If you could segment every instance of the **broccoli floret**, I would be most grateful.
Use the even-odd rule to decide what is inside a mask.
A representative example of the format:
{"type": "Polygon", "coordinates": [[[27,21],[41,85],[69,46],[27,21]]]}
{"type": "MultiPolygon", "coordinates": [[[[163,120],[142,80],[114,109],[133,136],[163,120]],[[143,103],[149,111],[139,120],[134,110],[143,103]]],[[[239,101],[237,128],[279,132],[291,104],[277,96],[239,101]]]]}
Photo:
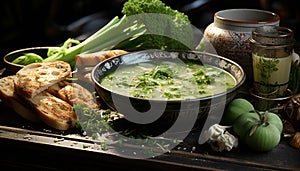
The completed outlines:
{"type": "MultiPolygon", "coordinates": [[[[193,32],[190,21],[187,15],[183,13],[173,9],[161,1],[159,0],[129,0],[124,3],[122,10],[122,14],[129,16],[135,16],[141,23],[145,24],[147,29],[146,33],[136,39],[129,44],[126,49],[129,50],[160,49],[165,50],[177,49],[178,50],[187,50],[192,49],[193,43],[193,32]]],[[[121,45],[124,47],[124,44],[121,45]]]]}

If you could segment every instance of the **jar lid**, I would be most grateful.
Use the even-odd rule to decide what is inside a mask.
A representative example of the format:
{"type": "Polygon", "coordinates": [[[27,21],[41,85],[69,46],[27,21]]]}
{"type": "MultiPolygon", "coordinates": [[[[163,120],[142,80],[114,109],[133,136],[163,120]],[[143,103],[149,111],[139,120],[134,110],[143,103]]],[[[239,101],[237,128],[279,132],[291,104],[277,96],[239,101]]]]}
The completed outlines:
{"type": "Polygon", "coordinates": [[[259,27],[255,29],[252,33],[251,42],[258,44],[265,45],[290,45],[294,44],[295,41],[293,37],[294,35],[293,31],[290,29],[285,27],[275,26],[262,26],[264,27],[259,27]]]}
{"type": "Polygon", "coordinates": [[[237,8],[235,9],[228,9],[219,11],[214,14],[214,24],[218,27],[223,29],[236,31],[243,32],[252,32],[255,28],[268,25],[277,26],[279,26],[280,18],[278,14],[269,11],[257,9],[237,8]]]}

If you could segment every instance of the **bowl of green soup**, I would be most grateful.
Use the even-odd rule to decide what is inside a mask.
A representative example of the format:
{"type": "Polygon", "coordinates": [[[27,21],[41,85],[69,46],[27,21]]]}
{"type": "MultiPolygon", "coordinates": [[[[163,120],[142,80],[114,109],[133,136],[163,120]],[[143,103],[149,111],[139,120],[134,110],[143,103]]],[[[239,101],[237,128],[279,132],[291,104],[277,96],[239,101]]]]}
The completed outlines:
{"type": "Polygon", "coordinates": [[[234,62],[226,58],[216,55],[202,52],[194,51],[162,50],[145,50],[121,55],[106,60],[101,62],[95,66],[92,72],[92,79],[95,84],[95,88],[101,99],[108,107],[124,115],[125,119],[138,126],[156,130],[160,129],[163,132],[175,132],[188,130],[194,127],[200,123],[204,124],[208,119],[211,124],[220,122],[225,105],[231,101],[235,96],[238,90],[245,81],[245,73],[241,66],[234,62]]]}

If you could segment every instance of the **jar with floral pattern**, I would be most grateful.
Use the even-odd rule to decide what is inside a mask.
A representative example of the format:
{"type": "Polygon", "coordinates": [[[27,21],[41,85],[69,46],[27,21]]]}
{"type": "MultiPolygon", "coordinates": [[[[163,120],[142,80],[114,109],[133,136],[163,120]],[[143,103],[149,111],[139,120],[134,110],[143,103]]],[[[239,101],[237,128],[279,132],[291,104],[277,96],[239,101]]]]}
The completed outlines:
{"type": "Polygon", "coordinates": [[[203,37],[196,49],[200,51],[205,51],[207,44],[210,43],[218,55],[223,56],[232,60],[236,62],[242,66],[246,73],[246,82],[253,83],[253,79],[252,58],[250,38],[251,38],[252,32],[254,30],[258,27],[269,25],[275,26],[279,26],[280,19],[279,15],[272,12],[263,10],[255,9],[229,9],[225,10],[219,11],[214,14],[214,22],[207,26],[208,27],[204,30],[203,37]]]}

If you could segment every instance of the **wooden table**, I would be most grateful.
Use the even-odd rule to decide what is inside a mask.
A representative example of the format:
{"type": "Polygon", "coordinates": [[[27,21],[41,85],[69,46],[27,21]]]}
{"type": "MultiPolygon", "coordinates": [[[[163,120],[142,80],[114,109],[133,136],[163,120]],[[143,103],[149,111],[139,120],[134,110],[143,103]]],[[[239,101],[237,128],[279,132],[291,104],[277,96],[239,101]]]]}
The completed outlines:
{"type": "Polygon", "coordinates": [[[82,137],[78,137],[68,136],[51,132],[46,129],[37,130],[28,122],[16,115],[12,110],[0,103],[0,109],[1,113],[0,120],[0,149],[1,153],[0,162],[0,166],[1,170],[5,169],[52,170],[62,170],[103,169],[134,170],[228,170],[300,170],[300,150],[291,147],[288,143],[289,138],[282,138],[280,144],[270,152],[264,153],[253,152],[242,145],[228,152],[214,152],[208,144],[199,145],[197,142],[197,131],[191,132],[184,142],[164,154],[156,156],[152,158],[140,159],[127,158],[118,154],[109,152],[105,150],[94,148],[94,143],[82,137]]]}

